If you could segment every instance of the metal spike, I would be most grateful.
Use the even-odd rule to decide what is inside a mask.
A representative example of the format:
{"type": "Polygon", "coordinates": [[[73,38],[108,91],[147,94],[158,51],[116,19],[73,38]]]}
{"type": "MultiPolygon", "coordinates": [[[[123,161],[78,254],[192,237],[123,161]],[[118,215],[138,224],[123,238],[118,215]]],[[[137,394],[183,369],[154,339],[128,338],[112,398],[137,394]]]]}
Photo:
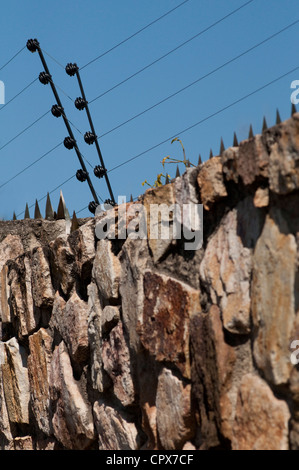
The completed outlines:
{"type": "Polygon", "coordinates": [[[131,204],[133,201],[133,197],[131,193],[130,200],[131,204]]]}
{"type": "Polygon", "coordinates": [[[253,129],[252,130],[252,125],[250,125],[249,135],[248,138],[250,139],[254,138],[253,129]]]}
{"type": "Polygon", "coordinates": [[[64,198],[61,190],[60,192],[60,198],[58,206],[56,218],[57,220],[62,219],[70,219],[69,213],[66,207],[64,198]]]}
{"type": "Polygon", "coordinates": [[[169,179],[168,174],[166,174],[165,183],[165,185],[169,184],[169,179]]]}
{"type": "Polygon", "coordinates": [[[42,217],[39,207],[37,199],[35,203],[34,219],[42,219],[42,217]]]}
{"type": "Polygon", "coordinates": [[[176,178],[179,177],[180,177],[180,173],[178,165],[177,164],[176,174],[176,178]]]}
{"type": "Polygon", "coordinates": [[[202,164],[202,159],[200,154],[199,153],[198,162],[198,166],[202,164]]]}
{"type": "Polygon", "coordinates": [[[266,120],[266,119],[264,116],[263,123],[262,132],[265,132],[268,128],[266,120]]]}
{"type": "Polygon", "coordinates": [[[234,135],[233,146],[236,147],[239,145],[238,142],[237,136],[235,132],[234,135]]]}
{"type": "Polygon", "coordinates": [[[292,116],[297,112],[296,107],[294,103],[292,103],[291,113],[291,117],[292,116]]]}
{"type": "Polygon", "coordinates": [[[28,205],[28,203],[26,203],[24,218],[25,219],[30,219],[30,215],[28,205]]]}
{"type": "Polygon", "coordinates": [[[49,193],[47,193],[46,207],[45,214],[45,219],[49,220],[53,220],[54,218],[54,213],[50,198],[49,193]]]}
{"type": "Polygon", "coordinates": [[[191,164],[190,166],[190,161],[188,158],[186,166],[188,168],[190,168],[191,164]]]}
{"type": "Polygon", "coordinates": [[[14,210],[13,215],[13,219],[14,221],[18,219],[17,218],[14,210]]]}
{"type": "Polygon", "coordinates": [[[73,211],[73,214],[71,228],[71,233],[78,229],[79,227],[79,225],[77,217],[75,211],[73,211]]]}
{"type": "Polygon", "coordinates": [[[280,114],[277,108],[276,115],[276,125],[281,124],[281,119],[280,114]]]}
{"type": "Polygon", "coordinates": [[[222,137],[221,139],[220,150],[220,154],[218,155],[222,155],[222,154],[225,150],[225,146],[224,145],[222,137]]]}
{"type": "Polygon", "coordinates": [[[211,148],[210,151],[209,159],[213,158],[213,153],[211,148]]]}

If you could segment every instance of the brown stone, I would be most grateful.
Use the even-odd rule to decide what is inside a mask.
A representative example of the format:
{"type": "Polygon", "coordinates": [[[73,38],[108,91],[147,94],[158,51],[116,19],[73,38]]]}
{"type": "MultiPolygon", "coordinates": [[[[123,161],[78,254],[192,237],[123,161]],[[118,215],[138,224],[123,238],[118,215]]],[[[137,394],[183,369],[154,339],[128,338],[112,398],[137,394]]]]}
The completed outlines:
{"type": "Polygon", "coordinates": [[[296,262],[296,242],[294,236],[287,231],[286,223],[280,215],[279,211],[274,211],[273,215],[277,217],[278,226],[271,217],[267,216],[264,228],[256,246],[253,258],[253,272],[251,292],[252,300],[252,317],[256,332],[254,344],[254,357],[258,366],[263,372],[265,378],[274,384],[282,384],[288,381],[292,366],[290,359],[289,345],[295,318],[295,284],[296,262]]]}
{"type": "Polygon", "coordinates": [[[221,199],[227,196],[227,191],[224,183],[223,174],[222,168],[221,157],[213,157],[213,158],[205,162],[200,169],[197,179],[199,188],[200,190],[201,200],[205,209],[210,210],[215,203],[221,199]]]}
{"type": "Polygon", "coordinates": [[[97,286],[93,281],[88,287],[88,337],[90,348],[91,374],[92,387],[100,392],[103,392],[104,386],[103,382],[102,363],[102,310],[99,298],[99,294],[97,286]]]}
{"type": "Polygon", "coordinates": [[[185,384],[180,380],[168,369],[164,368],[160,374],[158,380],[156,403],[157,413],[157,427],[160,441],[164,449],[169,450],[181,449],[186,442],[194,436],[195,430],[195,422],[191,407],[191,385],[185,384]]]}
{"type": "Polygon", "coordinates": [[[5,353],[4,362],[1,367],[2,369],[2,373],[4,393],[9,422],[11,423],[22,424],[29,424],[29,384],[27,368],[27,357],[25,349],[17,342],[15,337],[4,343],[5,353]]]}
{"type": "Polygon", "coordinates": [[[107,405],[102,400],[94,403],[93,409],[95,418],[95,425],[97,430],[99,442],[99,450],[111,450],[115,451],[120,450],[138,450],[138,432],[135,424],[127,414],[107,405]]]}
{"type": "Polygon", "coordinates": [[[102,342],[102,353],[103,367],[109,376],[113,384],[113,391],[116,396],[124,406],[131,405],[135,399],[135,393],[130,368],[130,356],[127,344],[126,343],[123,332],[122,324],[120,321],[111,331],[108,338],[102,342]]]}
{"type": "Polygon", "coordinates": [[[297,113],[290,119],[280,124],[277,130],[277,136],[271,148],[269,167],[269,182],[270,190],[278,194],[288,194],[293,191],[298,190],[299,186],[299,145],[298,141],[299,123],[299,114],[297,113]]]}
{"type": "Polygon", "coordinates": [[[76,362],[81,363],[86,361],[89,353],[88,330],[88,304],[80,298],[75,291],[66,303],[59,295],[56,291],[54,302],[51,323],[53,323],[58,330],[67,345],[70,356],[76,362]]]}
{"type": "Polygon", "coordinates": [[[82,393],[79,383],[74,379],[70,359],[68,355],[66,346],[63,341],[55,349],[53,355],[51,364],[50,387],[51,406],[53,411],[53,416],[52,423],[55,436],[63,446],[69,449],[83,450],[89,447],[92,443],[94,439],[94,428],[91,408],[85,397],[82,393]]]}
{"type": "Polygon", "coordinates": [[[192,316],[200,311],[199,298],[199,292],[182,283],[163,275],[146,271],[144,277],[144,301],[142,321],[138,324],[138,330],[143,346],[159,361],[172,361],[185,377],[190,377],[189,336],[189,323],[192,316]]]}
{"type": "Polygon", "coordinates": [[[199,414],[199,420],[200,432],[202,436],[202,449],[217,447],[220,443],[218,439],[222,432],[229,439],[231,422],[231,415],[233,415],[233,408],[228,395],[232,386],[233,380],[233,372],[236,367],[236,353],[233,348],[226,343],[221,320],[219,308],[214,304],[210,309],[208,313],[198,315],[192,318],[190,327],[192,363],[192,381],[193,385],[192,389],[197,402],[197,407],[199,414]]]}
{"type": "Polygon", "coordinates": [[[31,272],[32,294],[33,299],[34,303],[37,307],[52,307],[53,303],[54,295],[54,291],[52,285],[49,263],[44,251],[40,246],[32,251],[30,256],[31,260],[31,272]]]}
{"type": "Polygon", "coordinates": [[[232,449],[235,450],[288,450],[288,424],[290,416],[289,410],[285,401],[277,399],[267,384],[260,377],[248,374],[243,377],[239,390],[236,414],[233,432],[232,449]]]}
{"type": "Polygon", "coordinates": [[[250,185],[255,182],[259,178],[267,178],[269,170],[269,155],[262,135],[257,135],[252,139],[246,140],[240,143],[238,156],[237,163],[237,168],[238,174],[241,178],[244,185],[250,185]]]}
{"type": "Polygon", "coordinates": [[[147,230],[147,235],[148,243],[154,262],[157,263],[167,252],[173,243],[173,219],[172,208],[175,201],[174,188],[173,184],[168,184],[158,188],[147,190],[144,196],[143,206],[146,212],[147,230]],[[169,227],[169,234],[163,233],[164,229],[164,226],[169,227]],[[161,216],[160,210],[165,210],[165,215],[161,216]],[[160,223],[162,219],[164,223],[160,223]]]}
{"type": "Polygon", "coordinates": [[[29,344],[30,354],[28,357],[28,372],[30,388],[30,397],[31,407],[39,428],[42,432],[49,436],[52,432],[51,418],[50,401],[49,384],[50,366],[52,354],[52,339],[44,328],[42,328],[29,337],[29,344]]]}
{"type": "Polygon", "coordinates": [[[250,298],[251,260],[251,249],[243,244],[243,241],[240,235],[239,221],[240,217],[239,214],[245,211],[249,208],[245,206],[230,211],[223,219],[217,231],[213,234],[208,243],[200,267],[200,275],[203,282],[207,285],[210,292],[211,298],[214,305],[218,303],[222,310],[224,327],[229,331],[236,334],[246,334],[250,332],[250,298]]]}
{"type": "Polygon", "coordinates": [[[93,268],[93,276],[97,284],[100,293],[103,298],[108,299],[117,299],[119,295],[119,285],[121,269],[119,260],[117,256],[115,256],[112,250],[111,242],[108,240],[99,240],[97,244],[97,248],[93,268]]]}

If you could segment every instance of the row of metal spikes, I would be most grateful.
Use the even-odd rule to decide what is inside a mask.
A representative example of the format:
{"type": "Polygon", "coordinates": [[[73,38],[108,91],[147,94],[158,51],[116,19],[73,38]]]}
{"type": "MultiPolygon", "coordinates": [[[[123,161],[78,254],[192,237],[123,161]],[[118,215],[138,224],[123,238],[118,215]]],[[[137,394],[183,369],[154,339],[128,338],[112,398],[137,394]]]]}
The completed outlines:
{"type": "MultiPolygon", "coordinates": [[[[33,219],[42,219],[51,221],[64,219],[66,220],[70,220],[69,212],[66,206],[62,192],[61,190],[57,211],[54,212],[50,197],[48,192],[47,197],[45,211],[45,216],[43,218],[37,199],[35,203],[34,214],[33,219]]],[[[76,230],[79,226],[78,220],[75,211],[73,211],[71,231],[76,230]]],[[[30,214],[28,203],[26,203],[25,211],[24,215],[24,219],[31,219],[30,214]]],[[[13,216],[13,220],[17,220],[17,217],[14,211],[13,216]]]]}
{"type": "MultiPolygon", "coordinates": [[[[262,127],[262,133],[264,133],[268,128],[267,122],[265,117],[264,116],[262,127]]],[[[239,145],[238,139],[236,133],[234,133],[233,143],[233,147],[238,147],[239,145]]],[[[223,139],[221,138],[220,146],[220,150],[218,155],[222,155],[222,154],[225,150],[223,139]]],[[[278,125],[282,123],[279,111],[277,109],[276,116],[276,125],[278,125]]],[[[248,139],[250,139],[254,138],[254,134],[252,125],[250,125],[249,133],[248,135],[248,139]]],[[[291,116],[292,116],[297,112],[295,104],[292,104],[291,111],[291,116]]],[[[166,175],[165,182],[165,184],[169,184],[171,181],[168,176],[169,175],[166,175]]],[[[197,166],[198,164],[198,166],[202,164],[202,159],[200,154],[199,156],[197,166]]],[[[180,176],[180,173],[179,168],[177,165],[176,174],[176,178],[180,176]]],[[[214,157],[212,149],[210,150],[209,159],[210,159],[214,157]]],[[[191,165],[189,160],[188,158],[186,165],[186,167],[190,167],[191,165]]]]}

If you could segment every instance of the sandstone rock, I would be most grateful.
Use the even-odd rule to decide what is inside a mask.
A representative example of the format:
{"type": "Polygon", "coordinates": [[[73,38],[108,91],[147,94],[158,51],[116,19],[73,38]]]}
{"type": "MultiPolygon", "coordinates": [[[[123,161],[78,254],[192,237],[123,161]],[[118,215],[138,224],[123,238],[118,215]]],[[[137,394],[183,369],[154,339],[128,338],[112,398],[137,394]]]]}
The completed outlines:
{"type": "Polygon", "coordinates": [[[255,207],[260,208],[264,207],[268,207],[269,203],[269,189],[267,188],[258,188],[255,193],[254,200],[253,200],[255,207]]]}
{"type": "Polygon", "coordinates": [[[136,353],[140,347],[140,339],[137,330],[137,326],[142,316],[144,298],[143,289],[143,274],[147,264],[149,256],[147,244],[147,240],[132,240],[128,239],[124,245],[120,255],[121,269],[121,273],[120,290],[122,306],[122,314],[124,326],[128,334],[130,349],[136,353]]]}
{"type": "Polygon", "coordinates": [[[32,437],[30,436],[25,436],[23,437],[16,437],[14,440],[14,450],[18,451],[19,450],[23,451],[26,450],[34,450],[32,437]]]}
{"type": "Polygon", "coordinates": [[[292,365],[290,359],[289,345],[295,317],[295,296],[296,250],[296,244],[294,236],[286,231],[286,224],[277,211],[272,213],[277,216],[279,225],[268,215],[263,231],[257,243],[253,258],[253,273],[251,293],[252,299],[252,315],[256,334],[254,344],[254,357],[258,366],[263,372],[265,378],[274,384],[282,384],[288,381],[292,365]]]}
{"type": "Polygon", "coordinates": [[[37,327],[40,317],[38,310],[34,310],[31,281],[32,277],[32,273],[30,263],[26,256],[21,256],[14,262],[10,264],[8,279],[10,287],[10,298],[9,300],[13,315],[13,320],[16,324],[18,328],[18,333],[19,337],[26,336],[37,327]]]}
{"type": "Polygon", "coordinates": [[[50,367],[52,352],[52,339],[45,329],[41,328],[39,331],[29,336],[29,344],[30,354],[28,357],[28,371],[30,390],[30,401],[32,410],[39,428],[42,432],[49,436],[52,432],[50,401],[49,385],[50,367]]]}
{"type": "Polygon", "coordinates": [[[97,245],[97,249],[93,267],[93,276],[97,284],[99,290],[103,298],[108,299],[117,299],[119,295],[119,285],[121,269],[120,264],[118,257],[113,254],[112,249],[111,242],[108,240],[99,240],[97,245]]]}
{"type": "Polygon", "coordinates": [[[223,219],[218,229],[212,236],[207,245],[203,259],[200,265],[200,275],[202,280],[208,287],[212,301],[215,305],[219,303],[222,311],[224,327],[230,332],[238,334],[250,333],[250,293],[251,263],[251,249],[244,246],[242,240],[238,233],[239,229],[238,212],[242,212],[241,207],[240,210],[235,209],[229,212],[223,219]]]}
{"type": "Polygon", "coordinates": [[[146,271],[144,277],[144,302],[142,318],[138,325],[138,330],[143,346],[159,361],[172,361],[185,377],[190,377],[189,338],[189,326],[190,318],[200,311],[199,298],[199,292],[186,285],[166,276],[146,271]]]}
{"type": "Polygon", "coordinates": [[[116,397],[119,399],[123,406],[127,406],[133,404],[135,397],[134,388],[130,368],[130,356],[127,344],[126,343],[123,332],[122,324],[120,321],[111,331],[108,338],[102,342],[102,353],[103,367],[112,381],[113,385],[113,391],[116,397]]]}
{"type": "Polygon", "coordinates": [[[146,212],[147,228],[147,234],[148,244],[155,263],[157,263],[167,252],[173,243],[173,204],[175,203],[174,190],[173,184],[168,184],[158,188],[147,190],[144,196],[143,206],[146,212]],[[160,209],[165,211],[165,215],[161,216],[160,209]]]}
{"type": "Polygon", "coordinates": [[[3,379],[1,366],[5,360],[4,343],[0,344],[0,449],[5,450],[8,446],[12,445],[12,441],[13,437],[11,432],[9,420],[5,398],[3,384],[3,379]]]}
{"type": "Polygon", "coordinates": [[[75,256],[69,245],[66,234],[56,238],[50,245],[53,253],[53,257],[54,265],[52,269],[55,273],[55,279],[57,283],[57,287],[60,287],[62,291],[65,295],[69,295],[74,285],[76,277],[77,269],[75,262],[75,256]]]}
{"type": "Polygon", "coordinates": [[[105,334],[109,333],[112,328],[117,324],[120,319],[120,316],[119,307],[113,306],[106,306],[103,310],[101,320],[103,333],[105,334]]]}
{"type": "Polygon", "coordinates": [[[281,124],[277,130],[277,137],[275,142],[271,147],[269,166],[269,182],[270,190],[278,194],[287,194],[299,188],[299,168],[298,170],[299,156],[298,134],[299,126],[299,116],[297,112],[291,119],[281,124]]]}
{"type": "Polygon", "coordinates": [[[226,181],[231,181],[237,184],[239,179],[238,170],[238,165],[239,147],[232,147],[227,149],[223,152],[221,156],[222,168],[223,176],[226,181]]]}
{"type": "Polygon", "coordinates": [[[194,437],[195,427],[194,417],[191,408],[191,385],[186,385],[180,380],[168,369],[164,368],[159,376],[158,383],[156,403],[157,411],[157,426],[160,440],[164,449],[168,450],[181,449],[188,439],[194,437]]]}
{"type": "Polygon", "coordinates": [[[32,273],[31,277],[32,289],[32,293],[34,304],[38,307],[52,307],[53,304],[54,292],[52,285],[50,270],[49,266],[49,262],[42,248],[38,246],[31,254],[31,269],[32,273]]]}
{"type": "Polygon", "coordinates": [[[23,424],[29,424],[29,384],[27,368],[27,356],[24,348],[18,343],[15,337],[4,343],[5,351],[5,362],[1,365],[2,373],[4,393],[8,416],[10,423],[23,424]]]}
{"type": "Polygon", "coordinates": [[[104,388],[103,382],[102,363],[102,310],[99,298],[99,294],[97,286],[93,281],[88,287],[88,337],[90,348],[91,374],[92,387],[102,393],[104,388]]]}
{"type": "Polygon", "coordinates": [[[0,272],[8,260],[10,260],[14,259],[22,254],[23,254],[24,250],[21,240],[21,238],[17,235],[8,234],[1,242],[0,245],[0,272]]]}
{"type": "Polygon", "coordinates": [[[246,374],[243,379],[240,387],[233,433],[232,450],[288,450],[288,424],[290,415],[287,403],[276,398],[267,384],[260,377],[250,374],[246,374]]]}
{"type": "Polygon", "coordinates": [[[222,432],[226,438],[230,437],[231,420],[234,416],[232,403],[230,403],[227,394],[231,388],[233,380],[233,372],[236,367],[236,353],[233,348],[226,343],[222,326],[219,308],[214,304],[210,309],[208,313],[195,316],[191,319],[190,331],[192,362],[192,386],[193,393],[197,401],[197,406],[199,414],[199,423],[203,449],[217,447],[219,444],[219,437],[222,432]]]}
{"type": "Polygon", "coordinates": [[[198,174],[197,180],[200,191],[201,199],[203,205],[206,210],[210,210],[215,203],[219,200],[227,196],[227,191],[224,183],[223,176],[222,168],[221,157],[215,157],[205,162],[202,166],[198,174]]]}
{"type": "Polygon", "coordinates": [[[80,450],[88,448],[94,440],[94,429],[92,413],[89,403],[86,400],[80,389],[79,383],[74,378],[70,361],[65,344],[61,341],[60,345],[55,348],[51,364],[50,385],[51,406],[53,411],[53,416],[52,423],[55,437],[68,449],[73,449],[80,450]]]}
{"type": "Polygon", "coordinates": [[[262,135],[257,135],[252,139],[246,140],[240,143],[237,162],[237,168],[238,174],[241,178],[244,185],[250,185],[258,179],[267,178],[269,174],[269,155],[262,135]]]}
{"type": "Polygon", "coordinates": [[[10,290],[8,284],[8,267],[6,264],[2,269],[0,273],[0,292],[1,296],[0,309],[0,318],[3,323],[11,323],[11,313],[9,304],[10,290]]]}
{"type": "Polygon", "coordinates": [[[76,362],[81,363],[85,362],[89,354],[88,329],[88,304],[80,298],[76,292],[73,293],[67,302],[56,292],[54,302],[51,322],[58,330],[67,346],[71,358],[76,362]]]}
{"type": "Polygon", "coordinates": [[[118,410],[107,405],[102,401],[97,401],[94,405],[93,409],[95,418],[95,425],[98,433],[99,443],[99,450],[138,450],[138,432],[134,423],[125,413],[118,410]]]}
{"type": "Polygon", "coordinates": [[[184,204],[192,203],[197,204],[199,203],[199,197],[197,187],[197,178],[199,170],[198,167],[192,168],[186,168],[186,169],[182,176],[175,179],[174,184],[175,202],[181,206],[184,204]]]}

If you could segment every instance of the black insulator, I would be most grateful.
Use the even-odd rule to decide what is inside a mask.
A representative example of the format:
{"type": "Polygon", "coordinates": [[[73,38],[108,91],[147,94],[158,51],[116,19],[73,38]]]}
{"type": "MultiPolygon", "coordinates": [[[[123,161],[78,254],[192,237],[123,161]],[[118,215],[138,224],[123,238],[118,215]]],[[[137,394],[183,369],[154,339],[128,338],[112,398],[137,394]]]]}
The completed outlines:
{"type": "Polygon", "coordinates": [[[78,67],[76,63],[68,63],[65,68],[66,72],[69,76],[74,76],[76,73],[78,69],[78,67]]]}
{"type": "Polygon", "coordinates": [[[81,169],[77,170],[76,174],[76,178],[81,182],[82,182],[86,181],[87,177],[87,172],[81,169]]]}
{"type": "Polygon", "coordinates": [[[33,53],[34,51],[35,53],[39,45],[39,43],[37,39],[29,39],[26,44],[29,51],[33,53]]]}
{"type": "Polygon", "coordinates": [[[77,97],[79,98],[76,98],[75,102],[75,106],[78,110],[82,110],[86,107],[87,103],[87,101],[81,97],[77,97]]]}
{"type": "Polygon", "coordinates": [[[107,205],[113,206],[112,207],[116,205],[111,199],[106,199],[104,202],[104,206],[107,205]]]}
{"type": "Polygon", "coordinates": [[[107,173],[107,169],[104,168],[98,165],[94,169],[94,175],[99,178],[101,178],[107,173]]]}
{"type": "Polygon", "coordinates": [[[86,143],[90,145],[94,143],[96,139],[95,133],[94,135],[92,132],[86,132],[84,135],[84,139],[86,143]]]}
{"type": "Polygon", "coordinates": [[[49,83],[51,79],[51,76],[45,72],[41,72],[39,75],[39,81],[43,84],[45,85],[49,83]]]}
{"type": "Polygon", "coordinates": [[[53,116],[57,117],[57,118],[61,116],[63,112],[63,108],[56,104],[52,106],[51,111],[53,115],[53,116]]]}
{"type": "Polygon", "coordinates": [[[72,150],[75,144],[75,140],[70,137],[66,137],[64,140],[64,145],[67,149],[72,150]]]}
{"type": "Polygon", "coordinates": [[[97,208],[97,204],[93,201],[89,203],[88,208],[91,213],[95,214],[97,208]]]}

